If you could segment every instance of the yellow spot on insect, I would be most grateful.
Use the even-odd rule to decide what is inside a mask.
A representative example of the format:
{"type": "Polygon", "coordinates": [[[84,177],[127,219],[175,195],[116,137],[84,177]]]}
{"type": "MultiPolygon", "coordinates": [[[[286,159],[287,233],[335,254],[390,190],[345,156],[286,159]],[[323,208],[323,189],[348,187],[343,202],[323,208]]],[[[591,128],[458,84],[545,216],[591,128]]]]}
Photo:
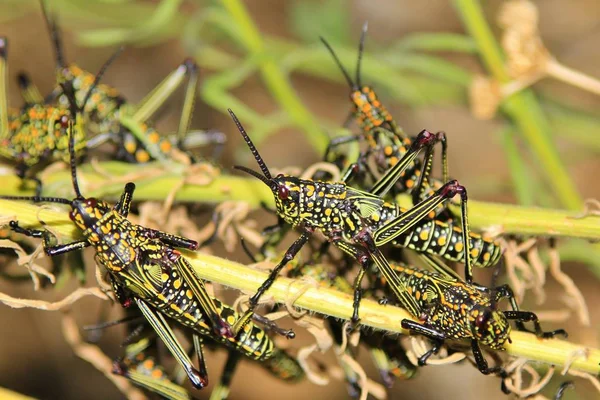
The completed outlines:
{"type": "Polygon", "coordinates": [[[350,218],[346,218],[346,223],[352,232],[353,231],[355,230],[355,226],[353,222],[350,218]]]}
{"type": "Polygon", "coordinates": [[[442,237],[439,237],[437,243],[439,244],[437,245],[443,246],[445,245],[447,240],[445,236],[440,236],[442,237]]]}
{"type": "Polygon", "coordinates": [[[392,166],[393,166],[398,163],[398,158],[394,156],[389,158],[389,165],[392,166]]]}
{"type": "Polygon", "coordinates": [[[324,213],[326,216],[330,216],[332,213],[332,209],[328,208],[324,211],[324,213]]]}
{"type": "Polygon", "coordinates": [[[483,260],[485,261],[489,261],[491,257],[491,254],[488,252],[486,252],[483,256],[483,260]]]}
{"type": "Polygon", "coordinates": [[[171,150],[172,146],[170,142],[166,140],[165,140],[161,142],[160,147],[160,148],[163,153],[167,153],[171,150]]]}
{"type": "Polygon", "coordinates": [[[191,290],[188,289],[186,292],[186,296],[188,299],[192,299],[193,298],[193,294],[191,290]]]}
{"type": "Polygon", "coordinates": [[[149,161],[150,159],[150,155],[144,150],[138,150],[136,153],[136,161],[140,163],[145,163],[149,161]]]}
{"type": "Polygon", "coordinates": [[[417,291],[415,294],[415,296],[416,300],[420,300],[421,296],[421,292],[417,291]]]}
{"type": "Polygon", "coordinates": [[[384,152],[385,156],[391,156],[393,152],[393,148],[390,146],[385,146],[384,148],[384,152]]]}
{"type": "Polygon", "coordinates": [[[233,316],[231,315],[227,317],[227,323],[230,325],[234,325],[236,322],[236,318],[233,316]]]}
{"type": "Polygon", "coordinates": [[[324,197],[325,193],[322,191],[321,191],[318,193],[318,197],[324,197]]]}
{"type": "Polygon", "coordinates": [[[371,214],[370,218],[375,222],[381,221],[380,220],[380,214],[377,212],[373,212],[375,213],[371,214]]]}
{"type": "Polygon", "coordinates": [[[146,369],[150,370],[154,368],[154,362],[152,360],[148,359],[145,361],[144,361],[143,365],[146,369]]]}
{"type": "Polygon", "coordinates": [[[106,223],[106,224],[100,226],[101,230],[104,234],[108,234],[112,229],[112,225],[110,223],[106,223]]]}
{"type": "Polygon", "coordinates": [[[307,185],[307,191],[306,193],[307,197],[310,197],[314,195],[315,187],[314,185],[307,185]]]}
{"type": "Polygon", "coordinates": [[[181,312],[181,309],[175,304],[171,303],[170,305],[171,309],[172,309],[177,312],[181,312]]]}
{"type": "Polygon", "coordinates": [[[164,273],[162,273],[161,276],[161,280],[162,282],[166,282],[167,281],[169,277],[168,274],[164,273]]]}
{"type": "Polygon", "coordinates": [[[428,239],[429,237],[429,231],[425,230],[422,230],[419,234],[419,238],[424,241],[428,239]]]}
{"type": "Polygon", "coordinates": [[[479,254],[479,249],[474,248],[472,249],[471,250],[471,257],[477,257],[479,254]]]}
{"type": "Polygon", "coordinates": [[[128,140],[125,144],[124,146],[126,151],[131,154],[133,154],[136,150],[136,144],[134,141],[130,140],[128,140]]]}
{"type": "Polygon", "coordinates": [[[179,289],[182,283],[183,282],[179,279],[176,279],[173,284],[175,289],[179,289]]]}
{"type": "Polygon", "coordinates": [[[159,134],[155,131],[148,134],[148,138],[151,143],[155,144],[159,142],[160,138],[159,134]]]}
{"type": "Polygon", "coordinates": [[[160,379],[163,378],[163,372],[161,370],[157,369],[156,369],[152,371],[152,377],[156,379],[160,379]]]}
{"type": "Polygon", "coordinates": [[[339,223],[340,221],[341,220],[337,217],[334,217],[333,220],[334,223],[339,223]]]}

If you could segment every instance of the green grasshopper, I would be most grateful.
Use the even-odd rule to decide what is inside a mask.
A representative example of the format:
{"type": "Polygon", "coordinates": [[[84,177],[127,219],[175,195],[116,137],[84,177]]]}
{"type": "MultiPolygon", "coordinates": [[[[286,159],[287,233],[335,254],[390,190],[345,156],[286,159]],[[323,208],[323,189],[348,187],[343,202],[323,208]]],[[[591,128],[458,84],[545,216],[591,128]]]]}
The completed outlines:
{"type": "MultiPolygon", "coordinates": [[[[128,307],[127,312],[128,316],[121,320],[84,328],[85,329],[101,329],[126,322],[130,324],[140,320],[141,324],[132,329],[128,329],[129,333],[123,344],[125,348],[125,354],[113,363],[113,373],[125,377],[138,386],[169,399],[177,400],[190,398],[189,393],[181,385],[185,376],[178,371],[168,376],[156,356],[158,352],[156,336],[140,313],[135,307],[128,307]]],[[[258,363],[276,378],[286,381],[295,381],[301,379],[304,374],[297,362],[281,350],[273,357],[258,363]]],[[[209,398],[216,400],[223,400],[227,399],[232,378],[239,361],[244,353],[234,349],[228,348],[228,356],[219,381],[214,387],[209,398]]],[[[210,345],[220,341],[212,339],[204,344],[210,345]]]]}
{"type": "Polygon", "coordinates": [[[155,357],[149,354],[148,350],[153,343],[148,337],[144,337],[134,342],[125,346],[125,355],[114,362],[112,372],[117,375],[125,377],[136,385],[170,400],[187,400],[191,398],[186,389],[171,380],[160,363],[158,363],[155,357]]]}
{"type": "Polygon", "coordinates": [[[358,311],[361,295],[361,282],[366,272],[375,264],[401,302],[410,303],[408,288],[398,278],[378,247],[395,240],[398,244],[426,253],[434,253],[451,260],[465,262],[465,273],[467,282],[472,282],[472,265],[488,266],[499,257],[499,249],[493,247],[493,242],[487,242],[478,235],[469,236],[466,205],[468,191],[456,181],[449,181],[428,198],[408,210],[401,209],[398,205],[385,202],[381,197],[387,193],[407,166],[417,157],[420,151],[435,144],[439,137],[423,130],[413,143],[410,151],[367,192],[348,186],[344,182],[332,183],[301,179],[284,175],[273,177],[241,124],[230,109],[228,110],[261,169],[262,174],[241,166],[235,167],[257,178],[267,185],[273,192],[278,216],[293,227],[302,229],[301,236],[289,248],[282,259],[271,272],[268,278],[251,298],[248,312],[233,330],[239,329],[251,315],[261,296],[271,285],[283,267],[300,251],[314,231],[319,230],[333,244],[359,262],[362,268],[354,283],[354,311],[352,320],[355,324],[358,320],[358,311]],[[425,217],[441,203],[457,195],[461,195],[462,230],[425,217]]]}
{"type": "MultiPolygon", "coordinates": [[[[324,38],[320,39],[330,53],[346,79],[351,89],[350,97],[353,107],[348,120],[355,119],[359,126],[361,133],[355,136],[344,136],[333,139],[328,147],[325,157],[327,159],[330,151],[336,146],[353,141],[364,140],[368,146],[366,151],[360,155],[358,162],[349,166],[346,173],[345,181],[349,181],[350,177],[366,169],[366,160],[369,155],[373,156],[376,165],[380,173],[384,173],[400,161],[409,150],[412,144],[412,140],[396,123],[391,114],[381,102],[372,87],[362,84],[360,74],[362,57],[368,24],[365,23],[360,37],[355,81],[351,78],[329,43],[324,38]]],[[[443,178],[441,182],[430,178],[433,160],[433,148],[429,148],[426,154],[424,163],[417,159],[408,165],[402,175],[398,179],[395,186],[398,191],[412,193],[413,205],[431,195],[448,180],[447,143],[445,133],[439,132],[442,148],[442,164],[443,178]]],[[[439,207],[433,211],[434,215],[442,214],[447,208],[439,207]]]]}
{"type": "MultiPolygon", "coordinates": [[[[360,342],[367,345],[369,351],[386,387],[391,388],[395,378],[402,380],[411,379],[416,373],[416,367],[409,360],[398,339],[387,336],[379,332],[372,332],[361,336],[360,342]]],[[[323,287],[332,287],[343,293],[352,294],[353,287],[341,274],[329,272],[323,265],[313,265],[296,261],[288,264],[290,270],[285,274],[289,277],[311,277],[323,287]]],[[[340,357],[339,362],[344,373],[349,395],[353,398],[358,398],[362,390],[359,382],[359,378],[355,371],[340,357]]],[[[328,317],[327,321],[330,331],[337,346],[341,346],[344,334],[341,322],[328,317]]],[[[258,260],[247,246],[246,242],[242,239],[242,248],[254,264],[258,260]]],[[[356,358],[353,349],[347,346],[344,353],[352,358],[356,358]]],[[[258,253],[262,256],[265,248],[258,253]]]]}
{"type": "Polygon", "coordinates": [[[18,81],[25,104],[23,109],[8,108],[8,79],[7,54],[8,40],[0,36],[0,157],[14,162],[17,176],[37,182],[36,195],[41,195],[41,183],[36,176],[37,171],[53,161],[69,161],[67,126],[67,121],[81,111],[87,129],[94,134],[88,139],[83,132],[76,132],[75,145],[77,159],[82,158],[88,150],[108,141],[116,142],[117,148],[114,158],[130,162],[144,163],[153,160],[166,161],[173,147],[186,148],[213,143],[221,147],[225,141],[221,132],[189,132],[198,81],[198,68],[193,60],[187,59],[136,106],[127,103],[115,88],[100,83],[103,74],[119,53],[115,53],[102,67],[96,76],[74,64],[66,64],[60,36],[55,22],[49,18],[43,0],[42,7],[53,43],[56,61],[56,87],[48,98],[43,98],[37,88],[25,74],[20,74],[18,81]],[[183,82],[189,76],[185,97],[175,144],[168,138],[164,138],[146,122],[183,82]]]}
{"type": "Polygon", "coordinates": [[[419,358],[419,365],[424,365],[429,357],[438,351],[446,339],[470,340],[473,354],[479,371],[486,375],[496,373],[503,377],[507,376],[501,367],[489,367],[480,347],[484,345],[494,350],[502,350],[506,341],[510,341],[511,328],[508,320],[515,320],[518,330],[532,332],[525,328],[524,322],[533,322],[535,335],[541,338],[551,338],[560,334],[566,337],[567,333],[562,329],[546,332],[542,330],[538,317],[532,312],[520,311],[510,287],[505,285],[489,289],[480,285],[466,283],[457,274],[442,263],[431,264],[435,272],[424,271],[405,264],[391,264],[399,279],[409,291],[409,302],[400,301],[400,305],[411,313],[419,322],[406,319],[401,322],[403,328],[430,338],[434,344],[432,348],[419,358]],[[496,307],[498,301],[507,297],[512,307],[512,311],[499,311],[496,307]]]}
{"type": "MultiPolygon", "coordinates": [[[[21,228],[15,220],[10,225],[13,230],[23,234],[44,239],[44,248],[47,255],[54,256],[92,246],[96,252],[96,261],[108,270],[117,299],[125,307],[135,304],[182,367],[195,388],[204,388],[209,381],[203,357],[201,335],[211,337],[223,344],[259,361],[285,362],[289,357],[275,347],[266,332],[251,322],[234,335],[231,328],[240,318],[234,310],[207,294],[203,280],[199,278],[188,262],[175,247],[193,250],[198,249],[198,243],[189,239],[136,225],[127,220],[135,187],[133,183],[127,184],[117,204],[113,207],[96,198],[84,198],[79,189],[76,168],[73,123],[69,121],[69,150],[73,189],[76,195],[74,199],[44,197],[2,196],[0,199],[66,204],[71,207],[70,218],[81,231],[85,239],[58,246],[51,246],[48,234],[44,231],[21,228]],[[192,330],[199,366],[197,370],[166,321],[165,316],[192,330]]],[[[294,332],[279,330],[281,334],[291,338],[294,332]]]]}
{"type": "MultiPolygon", "coordinates": [[[[43,0],[41,4],[54,46],[56,62],[56,75],[57,85],[50,97],[59,107],[67,109],[72,108],[74,103],[77,111],[81,111],[85,118],[86,129],[93,134],[109,138],[118,145],[115,158],[129,162],[144,163],[153,160],[166,161],[173,145],[170,139],[162,137],[147,121],[183,83],[184,79],[188,78],[184,96],[184,101],[178,130],[176,136],[177,147],[183,148],[211,143],[223,146],[225,136],[219,132],[189,131],[195,103],[195,97],[199,77],[197,64],[191,59],[186,59],[160,83],[137,105],[129,104],[121,94],[113,87],[98,82],[106,70],[106,64],[96,76],[73,64],[67,64],[62,50],[62,43],[56,23],[49,17],[43,0]]],[[[31,91],[22,90],[27,93],[31,91]]]]}

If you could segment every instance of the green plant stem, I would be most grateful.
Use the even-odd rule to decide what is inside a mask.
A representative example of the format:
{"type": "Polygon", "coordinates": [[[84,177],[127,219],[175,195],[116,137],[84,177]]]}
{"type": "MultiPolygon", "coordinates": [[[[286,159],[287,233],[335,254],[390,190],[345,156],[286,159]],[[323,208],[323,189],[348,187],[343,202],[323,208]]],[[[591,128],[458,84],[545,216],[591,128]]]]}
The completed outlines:
{"type": "MultiPolygon", "coordinates": [[[[549,130],[549,125],[540,106],[531,90],[523,90],[503,100],[501,108],[517,126],[533,152],[541,163],[547,180],[564,207],[573,210],[581,210],[583,202],[558,155],[556,148],[550,139],[549,130]]],[[[503,55],[485,19],[480,5],[477,0],[453,0],[466,28],[477,44],[483,62],[494,78],[502,84],[507,83],[510,78],[504,67],[503,55]]]]}
{"type": "MultiPolygon", "coordinates": [[[[469,199],[469,220],[472,227],[478,230],[485,230],[489,229],[509,234],[528,235],[549,235],[559,237],[572,237],[593,240],[600,240],[600,224],[597,217],[575,219],[578,213],[567,211],[484,202],[469,199]]],[[[88,195],[109,199],[113,201],[117,200],[126,182],[132,180],[136,182],[135,201],[163,201],[181,182],[185,175],[183,170],[163,171],[159,163],[152,163],[141,166],[117,162],[102,162],[97,166],[110,175],[108,177],[95,172],[89,164],[79,168],[78,174],[82,191],[88,195]],[[93,186],[88,184],[93,181],[93,186]]],[[[177,192],[176,201],[215,204],[225,201],[242,201],[247,203],[254,209],[259,209],[262,202],[273,207],[273,196],[269,188],[256,178],[220,174],[209,183],[202,185],[185,185],[177,192]]],[[[44,195],[73,198],[70,173],[64,170],[44,174],[44,195]]],[[[0,195],[33,195],[32,190],[21,190],[21,180],[12,174],[1,177],[3,184],[0,188],[0,195]]],[[[404,204],[409,200],[407,196],[403,196],[398,199],[399,204],[404,204]]]]}
{"type": "Polygon", "coordinates": [[[535,203],[534,190],[531,186],[531,173],[527,168],[521,156],[514,136],[514,132],[512,127],[508,126],[503,128],[500,134],[502,143],[507,160],[512,179],[514,190],[519,204],[529,206],[533,206],[535,203]]]}
{"type": "MultiPolygon", "coordinates": [[[[282,304],[299,294],[300,290],[308,289],[294,302],[294,306],[331,317],[349,320],[353,310],[353,301],[352,296],[332,289],[319,287],[307,281],[279,277],[265,295],[282,304]]],[[[199,252],[186,252],[186,257],[194,268],[199,277],[229,287],[253,293],[266,278],[268,274],[228,260],[199,252]]],[[[583,346],[556,339],[546,340],[537,339],[533,334],[519,332],[511,332],[512,343],[505,345],[506,353],[556,365],[563,366],[570,358],[571,354],[583,346]]],[[[15,215],[24,227],[39,226],[38,216],[62,235],[63,241],[68,242],[82,238],[80,232],[69,219],[66,211],[42,210],[37,206],[20,202],[0,201],[0,219],[15,215]]],[[[381,305],[374,301],[366,299],[361,302],[361,324],[373,328],[393,332],[408,334],[401,326],[402,319],[414,319],[403,309],[389,305],[381,305]]],[[[577,359],[570,368],[595,374],[600,373],[600,350],[590,348],[587,359],[577,359]]]]}
{"type": "Polygon", "coordinates": [[[324,152],[328,143],[328,137],[322,132],[318,123],[300,101],[289,81],[275,60],[266,50],[261,36],[242,2],[238,0],[221,0],[221,3],[230,15],[232,20],[227,22],[236,26],[240,33],[239,38],[243,40],[243,45],[249,53],[259,59],[259,69],[267,87],[284,110],[289,113],[293,121],[306,132],[307,138],[315,150],[320,154],[324,152]]]}

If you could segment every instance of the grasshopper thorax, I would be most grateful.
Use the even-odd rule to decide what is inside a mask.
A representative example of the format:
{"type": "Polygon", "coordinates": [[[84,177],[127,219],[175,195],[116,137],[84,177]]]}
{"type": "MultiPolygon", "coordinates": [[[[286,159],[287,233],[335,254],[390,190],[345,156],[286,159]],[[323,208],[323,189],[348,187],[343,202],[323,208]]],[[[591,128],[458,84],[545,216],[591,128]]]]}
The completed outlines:
{"type": "Polygon", "coordinates": [[[81,229],[84,230],[97,223],[101,218],[112,210],[110,206],[104,201],[93,198],[75,198],[71,203],[72,210],[69,214],[70,219],[81,229]]]}
{"type": "Polygon", "coordinates": [[[471,332],[474,338],[480,343],[496,350],[502,350],[504,344],[509,338],[511,328],[507,319],[501,311],[495,310],[488,306],[483,305],[479,305],[472,308],[469,316],[471,323],[471,332]]]}

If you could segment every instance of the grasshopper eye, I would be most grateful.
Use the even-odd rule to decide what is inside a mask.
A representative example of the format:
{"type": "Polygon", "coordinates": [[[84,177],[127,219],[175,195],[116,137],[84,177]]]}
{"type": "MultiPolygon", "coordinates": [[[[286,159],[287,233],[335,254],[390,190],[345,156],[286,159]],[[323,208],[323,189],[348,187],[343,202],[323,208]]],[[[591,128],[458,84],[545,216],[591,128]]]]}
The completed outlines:
{"type": "Polygon", "coordinates": [[[64,115],[59,119],[60,126],[64,129],[66,129],[68,126],[69,120],[68,116],[64,115]]]}
{"type": "Polygon", "coordinates": [[[288,188],[286,186],[282,185],[278,187],[278,197],[282,200],[286,200],[289,196],[290,193],[288,188]]]}
{"type": "Polygon", "coordinates": [[[478,334],[480,335],[484,335],[488,329],[491,316],[491,311],[487,310],[477,316],[475,323],[477,330],[478,334]]]}
{"type": "Polygon", "coordinates": [[[89,198],[85,200],[85,205],[90,208],[96,208],[98,205],[98,200],[95,198],[89,198]]]}

